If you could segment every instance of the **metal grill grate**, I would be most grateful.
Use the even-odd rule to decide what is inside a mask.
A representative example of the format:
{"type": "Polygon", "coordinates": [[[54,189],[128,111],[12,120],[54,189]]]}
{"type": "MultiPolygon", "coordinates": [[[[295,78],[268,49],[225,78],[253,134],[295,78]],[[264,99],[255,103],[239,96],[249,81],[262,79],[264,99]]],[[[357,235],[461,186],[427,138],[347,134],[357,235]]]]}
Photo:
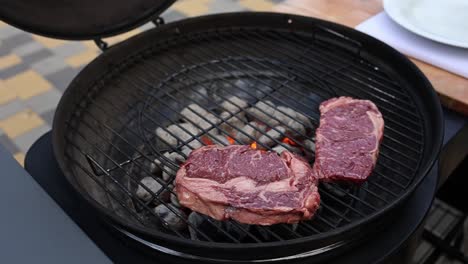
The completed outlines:
{"type": "MultiPolygon", "coordinates": [[[[149,49],[136,52],[122,63],[116,66],[82,98],[67,125],[71,132],[67,135],[66,158],[71,170],[81,187],[102,205],[120,217],[137,225],[153,228],[185,239],[229,243],[256,243],[287,240],[327,233],[378,213],[404,193],[414,180],[422,158],[424,132],[420,114],[412,98],[391,71],[365,59],[360,54],[359,43],[346,39],[340,40],[353,48],[347,49],[332,44],[327,38],[335,38],[332,32],[320,28],[321,34],[303,34],[271,30],[231,29],[233,30],[180,35],[171,39],[153,44],[149,49]],[[248,106],[257,109],[261,115],[247,113],[251,117],[267,123],[265,118],[276,120],[283,126],[289,126],[276,117],[258,107],[257,103],[270,101],[278,106],[286,106],[306,116],[310,124],[299,121],[306,128],[305,132],[289,128],[295,134],[294,138],[275,128],[271,128],[294,142],[313,163],[314,150],[303,143],[302,139],[313,137],[319,121],[318,105],[324,100],[339,95],[345,95],[372,100],[380,108],[385,120],[385,131],[377,166],[367,182],[359,186],[343,184],[322,184],[319,188],[322,199],[320,212],[311,220],[295,225],[282,224],[269,227],[243,225],[233,221],[221,222],[201,216],[197,223],[188,220],[186,211],[168,205],[167,193],[174,194],[172,182],[179,165],[162,154],[168,151],[175,152],[186,158],[183,147],[193,148],[191,142],[207,143],[202,138],[213,129],[226,136],[232,136],[232,130],[251,138],[242,128],[229,121],[246,113],[245,108],[228,112],[228,116],[220,116],[219,105],[226,100],[237,106],[229,97],[236,96],[248,102],[248,106]],[[222,122],[214,122],[202,114],[196,115],[209,123],[209,128],[192,122],[201,132],[194,134],[181,126],[181,110],[194,102],[222,122]],[[156,204],[164,204],[186,228],[175,228],[161,220],[152,207],[156,204]],[[155,128],[161,128],[178,141],[175,147],[155,135],[155,128]],[[139,182],[143,177],[151,177],[163,187],[156,192],[139,182]],[[166,128],[173,124],[191,136],[183,139],[166,128]],[[156,166],[171,177],[168,181],[151,173],[150,166],[156,166]],[[139,186],[151,194],[152,198],[146,201],[137,197],[135,193],[139,186]],[[161,163],[154,163],[155,158],[161,159],[161,163]]],[[[267,135],[264,131],[257,130],[278,144],[282,141],[267,135]]],[[[268,145],[257,142],[262,148],[271,149],[268,145]]],[[[213,140],[218,144],[226,144],[221,140],[213,140]]],[[[287,112],[278,112],[291,118],[287,112]]],[[[241,144],[235,136],[234,142],[241,144]]]]}

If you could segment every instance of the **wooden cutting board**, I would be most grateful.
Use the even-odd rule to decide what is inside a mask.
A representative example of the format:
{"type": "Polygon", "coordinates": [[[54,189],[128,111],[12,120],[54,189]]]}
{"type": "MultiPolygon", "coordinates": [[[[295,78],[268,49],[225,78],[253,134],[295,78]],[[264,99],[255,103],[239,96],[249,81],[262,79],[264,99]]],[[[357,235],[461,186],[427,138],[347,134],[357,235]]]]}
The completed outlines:
{"type": "MultiPolygon", "coordinates": [[[[365,20],[375,15],[383,10],[382,0],[286,0],[286,1],[274,7],[274,11],[315,17],[346,25],[353,28],[365,20]]],[[[468,115],[468,79],[462,77],[448,72],[444,70],[412,58],[410,58],[424,73],[431,82],[438,94],[443,105],[458,112],[468,115]]]]}

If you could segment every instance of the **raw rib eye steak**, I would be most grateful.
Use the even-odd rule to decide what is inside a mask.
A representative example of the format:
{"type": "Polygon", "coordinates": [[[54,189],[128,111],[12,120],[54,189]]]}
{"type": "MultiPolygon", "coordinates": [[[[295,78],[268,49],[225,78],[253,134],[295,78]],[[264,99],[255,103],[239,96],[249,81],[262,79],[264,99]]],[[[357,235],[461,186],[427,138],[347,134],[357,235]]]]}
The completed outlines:
{"type": "Polygon", "coordinates": [[[383,137],[384,122],[381,114],[373,102],[366,100],[360,100],[347,97],[341,97],[328,100],[320,104],[320,111],[321,115],[319,127],[316,132],[316,156],[313,171],[320,180],[330,181],[331,180],[345,180],[359,182],[365,181],[372,171],[376,163],[379,150],[379,145],[383,137]]]}
{"type": "Polygon", "coordinates": [[[271,225],[278,223],[293,223],[311,218],[319,207],[320,199],[317,187],[317,180],[312,173],[312,167],[303,159],[285,151],[279,157],[277,153],[252,149],[248,146],[231,145],[226,147],[216,146],[206,146],[193,151],[177,173],[176,180],[176,191],[181,204],[195,211],[208,215],[217,220],[225,220],[231,218],[245,224],[271,225]]]}

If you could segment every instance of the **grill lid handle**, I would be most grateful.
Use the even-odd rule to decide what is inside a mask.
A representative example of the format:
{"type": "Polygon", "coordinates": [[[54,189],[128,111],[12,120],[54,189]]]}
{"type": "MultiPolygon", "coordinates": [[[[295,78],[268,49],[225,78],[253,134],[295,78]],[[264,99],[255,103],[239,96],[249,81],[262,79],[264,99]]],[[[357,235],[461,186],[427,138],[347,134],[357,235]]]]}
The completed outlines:
{"type": "Polygon", "coordinates": [[[149,21],[155,20],[159,15],[173,4],[177,0],[82,0],[78,1],[74,0],[44,0],[40,1],[34,0],[0,0],[0,20],[26,31],[36,34],[60,39],[75,40],[94,40],[117,35],[135,28],[149,21]]]}

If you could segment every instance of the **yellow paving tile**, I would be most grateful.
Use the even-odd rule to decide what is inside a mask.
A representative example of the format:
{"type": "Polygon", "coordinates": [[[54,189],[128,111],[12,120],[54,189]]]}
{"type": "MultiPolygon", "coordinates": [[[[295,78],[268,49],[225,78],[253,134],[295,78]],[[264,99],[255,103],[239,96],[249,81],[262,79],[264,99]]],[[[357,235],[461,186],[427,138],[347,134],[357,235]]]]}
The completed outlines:
{"type": "Polygon", "coordinates": [[[41,119],[39,115],[29,109],[26,109],[0,121],[0,128],[2,128],[6,135],[12,139],[13,139],[31,130],[44,124],[44,120],[41,119]]]}
{"type": "Polygon", "coordinates": [[[5,80],[5,84],[7,89],[11,89],[15,91],[18,97],[22,99],[27,99],[36,95],[46,92],[52,88],[52,84],[50,83],[40,75],[36,72],[32,70],[28,70],[10,78],[5,80]]]}
{"type": "MultiPolygon", "coordinates": [[[[103,40],[110,46],[118,43],[129,38],[142,32],[142,30],[138,28],[137,28],[130,31],[112,37],[106,38],[103,40]]],[[[96,51],[100,51],[100,50],[93,41],[84,41],[83,44],[90,50],[96,51]]]]}
{"type": "Polygon", "coordinates": [[[21,152],[17,152],[19,153],[14,154],[14,157],[20,165],[24,167],[25,154],[21,152]]]}
{"type": "Polygon", "coordinates": [[[142,30],[138,28],[135,29],[128,32],[126,32],[117,36],[120,40],[125,40],[129,38],[142,32],[142,30]]]}
{"type": "Polygon", "coordinates": [[[241,6],[245,7],[251,11],[271,11],[273,7],[275,4],[267,0],[240,0],[239,3],[241,6]]]}
{"type": "Polygon", "coordinates": [[[5,85],[4,81],[0,80],[0,105],[7,103],[15,99],[16,97],[16,93],[14,89],[10,89],[5,85]]]}
{"type": "Polygon", "coordinates": [[[111,46],[121,41],[120,37],[118,36],[113,36],[115,37],[110,37],[105,39],[104,41],[110,46],[111,46]]]}
{"type": "Polygon", "coordinates": [[[7,68],[18,64],[21,62],[21,58],[14,54],[9,54],[11,55],[1,56],[0,59],[0,70],[6,69],[7,68]]]}
{"type": "Polygon", "coordinates": [[[57,47],[66,43],[66,41],[57,39],[49,38],[37,35],[32,35],[33,39],[39,42],[43,45],[48,48],[53,48],[57,47]]]}
{"type": "Polygon", "coordinates": [[[67,64],[73,67],[78,67],[82,65],[87,64],[98,55],[98,52],[95,50],[90,49],[86,51],[76,55],[70,57],[66,59],[67,64]]]}
{"type": "Polygon", "coordinates": [[[91,50],[98,51],[99,49],[96,45],[94,41],[83,41],[82,44],[83,44],[88,48],[86,49],[91,50]]]}
{"type": "Polygon", "coordinates": [[[184,1],[176,1],[171,7],[171,9],[181,12],[188,16],[196,16],[206,14],[209,10],[209,4],[214,0],[186,0],[184,1]]]}

